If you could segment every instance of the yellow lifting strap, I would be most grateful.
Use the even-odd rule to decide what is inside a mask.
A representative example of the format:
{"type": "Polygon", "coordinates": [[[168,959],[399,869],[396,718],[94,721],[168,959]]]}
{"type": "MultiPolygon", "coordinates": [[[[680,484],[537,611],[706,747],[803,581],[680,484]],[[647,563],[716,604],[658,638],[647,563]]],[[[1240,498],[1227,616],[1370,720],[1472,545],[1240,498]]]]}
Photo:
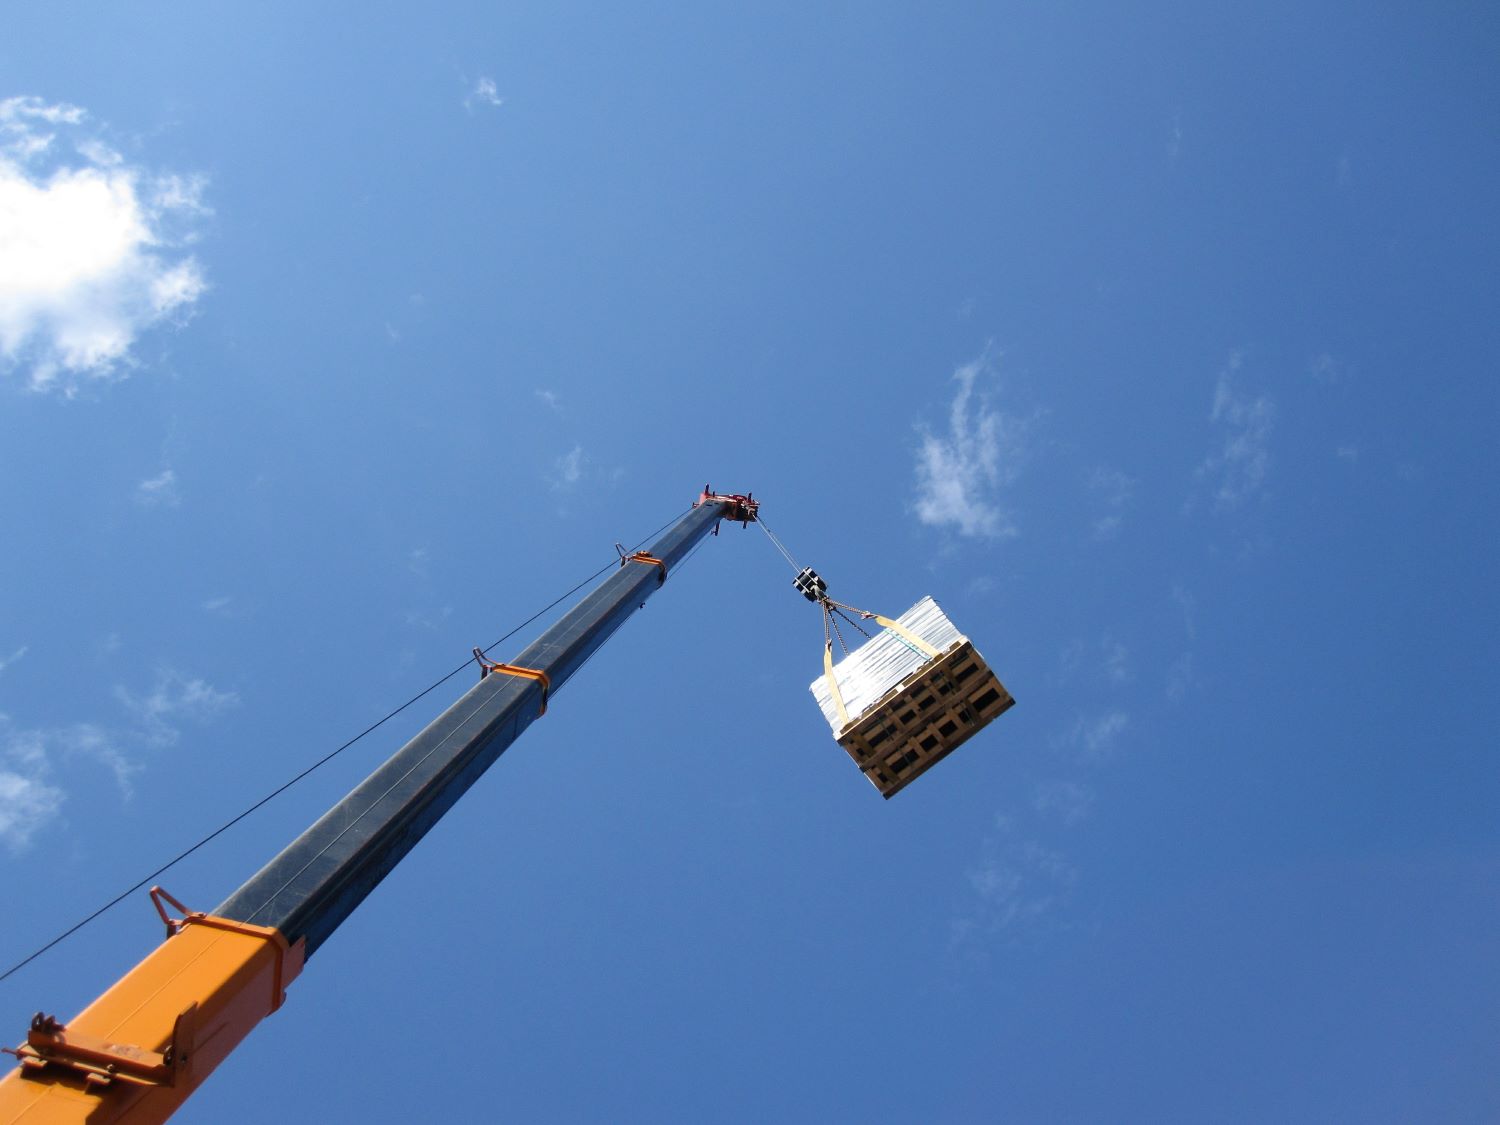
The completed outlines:
{"type": "Polygon", "coordinates": [[[866,618],[871,618],[884,627],[896,633],[922,652],[930,659],[935,659],[940,655],[940,651],[929,643],[902,625],[895,621],[879,614],[865,614],[866,618]]]}
{"type": "Polygon", "coordinates": [[[851,722],[835,674],[832,653],[832,643],[830,639],[825,645],[824,665],[825,669],[825,676],[830,692],[831,697],[837,709],[840,721],[840,730],[847,728],[851,722]]]}

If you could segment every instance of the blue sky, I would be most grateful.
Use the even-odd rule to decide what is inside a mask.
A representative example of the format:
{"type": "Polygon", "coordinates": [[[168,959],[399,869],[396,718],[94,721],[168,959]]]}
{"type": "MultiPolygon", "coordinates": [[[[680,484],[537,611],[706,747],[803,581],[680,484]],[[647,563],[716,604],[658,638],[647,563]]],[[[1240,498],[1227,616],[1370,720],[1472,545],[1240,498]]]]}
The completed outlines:
{"type": "MultiPolygon", "coordinates": [[[[992,662],[1018,707],[887,805],[834,745],[807,689],[821,661],[819,619],[760,532],[728,529],[684,567],[312,961],[288,1000],[180,1115],[188,1121],[487,1119],[550,1121],[1491,1121],[1500,1118],[1497,770],[1487,692],[1495,660],[1496,225],[1497,20],[1484,6],[1104,5],[649,7],[371,7],[15,4],[0,49],[0,727],[0,960],[8,965],[421,688],[686,507],[702,485],[757,494],[770,525],[842,600],[894,614],[931,593],[992,662]]],[[[210,909],[421,725],[408,713],[160,880],[189,905],[210,909]]],[[[143,894],[0,985],[15,1041],[36,1008],[70,1015],[154,945],[160,929],[143,894]]]]}

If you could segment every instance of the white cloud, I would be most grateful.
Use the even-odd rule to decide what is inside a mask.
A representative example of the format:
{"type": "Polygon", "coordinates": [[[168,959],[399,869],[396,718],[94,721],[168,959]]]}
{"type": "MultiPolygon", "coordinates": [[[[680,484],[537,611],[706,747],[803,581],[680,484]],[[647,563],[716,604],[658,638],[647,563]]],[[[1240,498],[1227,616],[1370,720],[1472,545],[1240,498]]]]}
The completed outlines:
{"type": "Polygon", "coordinates": [[[6,716],[0,713],[0,840],[15,854],[27,849],[36,835],[49,825],[59,814],[67,794],[54,781],[60,757],[70,769],[72,760],[82,756],[104,765],[112,771],[123,796],[131,796],[130,778],[135,769],[109,732],[93,724],[81,723],[53,729],[17,729],[6,716]]]}
{"type": "Polygon", "coordinates": [[[1127,647],[1112,638],[1107,637],[1101,642],[1102,658],[1102,666],[1105,676],[1112,684],[1123,684],[1129,682],[1132,677],[1129,665],[1129,655],[1127,647]]]}
{"type": "Polygon", "coordinates": [[[1101,541],[1114,538],[1123,526],[1123,511],[1133,496],[1137,483],[1135,479],[1118,470],[1100,467],[1094,470],[1089,479],[1089,487],[1092,493],[1101,500],[1106,510],[1091,524],[1094,539],[1101,541]]]}
{"type": "Polygon", "coordinates": [[[464,106],[472,111],[476,105],[498,107],[504,104],[504,98],[498,95],[497,85],[491,77],[481,76],[464,100],[464,106]]]}
{"type": "Polygon", "coordinates": [[[130,349],[142,333],[158,324],[183,318],[207,287],[198,262],[180,248],[191,239],[193,220],[208,212],[201,202],[204,180],[157,173],[132,165],[87,130],[87,113],[76,106],[48,105],[33,96],[0,100],[0,367],[24,370],[31,387],[72,394],[89,381],[116,377],[131,363],[130,349]]]}
{"type": "Polygon", "coordinates": [[[968,596],[976,597],[988,594],[994,591],[996,587],[996,582],[993,576],[988,574],[982,574],[976,576],[967,583],[965,588],[968,596]]]}
{"type": "Polygon", "coordinates": [[[28,650],[28,646],[21,646],[8,657],[0,660],[0,672],[4,672],[6,668],[16,663],[25,656],[28,650]]]}
{"type": "Polygon", "coordinates": [[[1015,480],[1025,456],[1024,440],[1029,421],[1017,419],[992,409],[981,393],[976,399],[975,384],[980,375],[990,372],[988,353],[956,370],[953,377],[960,385],[950,408],[947,434],[923,433],[916,469],[916,514],[921,523],[940,528],[950,528],[967,537],[1012,537],[1018,532],[1000,501],[999,492],[1015,480]]]}
{"type": "Polygon", "coordinates": [[[1340,381],[1345,375],[1345,364],[1330,353],[1322,352],[1309,361],[1308,372],[1315,380],[1325,383],[1332,383],[1340,381]]]}
{"type": "Polygon", "coordinates": [[[561,412],[559,399],[556,393],[550,390],[542,389],[536,389],[534,392],[535,396],[550,409],[556,412],[561,412]]]}
{"type": "Polygon", "coordinates": [[[1347,461],[1351,463],[1357,462],[1359,455],[1359,451],[1357,447],[1353,445],[1340,445],[1335,449],[1335,454],[1339,459],[1347,461]]]}
{"type": "Polygon", "coordinates": [[[162,670],[149,694],[138,697],[122,686],[115,687],[115,696],[130,715],[130,723],[105,725],[85,721],[47,728],[20,728],[0,712],[0,842],[16,854],[26,849],[59,815],[67,796],[61,780],[77,775],[80,760],[103,766],[111,772],[123,799],[132,795],[132,779],[144,767],[137,753],[143,748],[168,746],[179,738],[179,725],[185,721],[208,722],[239,701],[235,693],[218,690],[200,678],[191,678],[170,670],[162,670]]]}
{"type": "Polygon", "coordinates": [[[1104,758],[1112,752],[1119,737],[1129,726],[1129,714],[1120,710],[1112,710],[1097,716],[1080,716],[1060,740],[1062,745],[1080,749],[1085,757],[1096,760],[1104,758]]]}
{"type": "Polygon", "coordinates": [[[145,507],[177,507],[180,503],[180,498],[175,471],[169,468],[156,476],[139,482],[135,492],[136,502],[145,507]]]}
{"type": "Polygon", "coordinates": [[[589,460],[580,445],[576,445],[569,453],[557,459],[554,464],[555,472],[553,487],[559,489],[569,488],[577,484],[589,460]]]}
{"type": "Polygon", "coordinates": [[[1270,464],[1269,439],[1275,416],[1275,404],[1266,396],[1252,397],[1239,393],[1234,386],[1233,376],[1240,366],[1241,358],[1237,353],[1220,373],[1216,386],[1210,418],[1223,432],[1222,444],[1197,468],[1196,477],[1211,489],[1215,510],[1232,510],[1262,493],[1270,464]]]}
{"type": "Polygon", "coordinates": [[[1189,652],[1181,655],[1168,669],[1165,687],[1166,696],[1171,702],[1178,703],[1184,699],[1193,681],[1194,675],[1193,655],[1189,652]]]}
{"type": "Polygon", "coordinates": [[[1092,809],[1095,798],[1093,791],[1075,782],[1058,780],[1039,783],[1034,789],[1032,803],[1037,812],[1043,816],[1055,816],[1066,826],[1070,827],[1086,818],[1092,809]]]}
{"type": "Polygon", "coordinates": [[[1130,682],[1133,676],[1129,660],[1129,650],[1125,645],[1107,634],[1096,645],[1077,640],[1070,642],[1061,651],[1059,661],[1060,674],[1064,681],[1083,670],[1090,671],[1097,670],[1104,680],[1117,686],[1130,682]]]}
{"type": "Polygon", "coordinates": [[[452,606],[445,606],[435,610],[409,609],[403,612],[403,619],[408,626],[432,630],[439,628],[452,614],[452,606]]]}
{"type": "Polygon", "coordinates": [[[0,766],[0,840],[15,854],[28,847],[35,835],[58,815],[64,798],[63,792],[35,775],[28,775],[0,766]]]}
{"type": "Polygon", "coordinates": [[[132,776],[142,767],[130,758],[119,746],[119,737],[112,731],[93,723],[76,723],[47,733],[54,748],[68,758],[83,756],[97,761],[110,769],[123,796],[127,798],[133,794],[132,776]]]}
{"type": "Polygon", "coordinates": [[[992,836],[983,841],[980,859],[964,873],[974,897],[969,906],[951,924],[951,943],[954,948],[987,946],[997,941],[1015,939],[1043,924],[1044,919],[1066,900],[1076,879],[1076,871],[1063,854],[1036,843],[992,836]]]}
{"type": "Polygon", "coordinates": [[[233,691],[222,691],[200,678],[190,678],[172,669],[162,669],[157,672],[153,689],[143,696],[137,696],[122,685],[115,688],[115,696],[137,720],[147,741],[157,745],[171,745],[180,735],[179,725],[185,721],[206,722],[239,703],[238,697],[233,691]]]}
{"type": "Polygon", "coordinates": [[[1092,528],[1095,539],[1102,541],[1114,538],[1119,532],[1123,525],[1123,517],[1115,512],[1100,517],[1094,521],[1092,528]]]}
{"type": "Polygon", "coordinates": [[[1180,584],[1174,584],[1171,591],[1171,596],[1174,603],[1182,613],[1184,629],[1189,639],[1196,639],[1196,599],[1194,595],[1180,584]]]}

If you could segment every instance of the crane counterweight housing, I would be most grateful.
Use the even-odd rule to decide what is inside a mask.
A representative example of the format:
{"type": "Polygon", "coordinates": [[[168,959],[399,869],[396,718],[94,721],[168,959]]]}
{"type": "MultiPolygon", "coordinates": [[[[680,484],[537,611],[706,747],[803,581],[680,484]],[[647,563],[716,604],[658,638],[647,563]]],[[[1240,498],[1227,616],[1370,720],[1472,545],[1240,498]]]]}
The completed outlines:
{"type": "Polygon", "coordinates": [[[812,682],[810,689],[839,743],[887,800],[1011,707],[1015,701],[966,636],[962,635],[931,597],[925,597],[894,621],[870,614],[884,629],[837,663],[828,662],[825,674],[812,682]]]}

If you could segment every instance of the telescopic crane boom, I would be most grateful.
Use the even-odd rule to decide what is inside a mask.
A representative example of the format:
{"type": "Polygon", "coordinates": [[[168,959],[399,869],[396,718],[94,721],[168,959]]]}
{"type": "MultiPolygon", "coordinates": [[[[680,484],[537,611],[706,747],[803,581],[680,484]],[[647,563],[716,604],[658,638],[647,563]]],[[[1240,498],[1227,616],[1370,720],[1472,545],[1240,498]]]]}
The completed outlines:
{"type": "Polygon", "coordinates": [[[715,494],[706,489],[695,505],[646,551],[621,558],[621,569],[578,603],[510,664],[490,663],[476,650],[483,673],[481,680],[209,914],[192,913],[157,887],[151,896],[168,927],[168,939],[103,995],[67,1024],[38,1012],[18,1054],[22,1065],[0,1080],[0,1125],[125,1122],[136,1125],[165,1121],[263,1018],[282,1005],[288,985],[327,938],[548,705],[549,697],[664,583],[669,573],[722,520],[755,521],[758,505],[750,496],[715,494]]]}

